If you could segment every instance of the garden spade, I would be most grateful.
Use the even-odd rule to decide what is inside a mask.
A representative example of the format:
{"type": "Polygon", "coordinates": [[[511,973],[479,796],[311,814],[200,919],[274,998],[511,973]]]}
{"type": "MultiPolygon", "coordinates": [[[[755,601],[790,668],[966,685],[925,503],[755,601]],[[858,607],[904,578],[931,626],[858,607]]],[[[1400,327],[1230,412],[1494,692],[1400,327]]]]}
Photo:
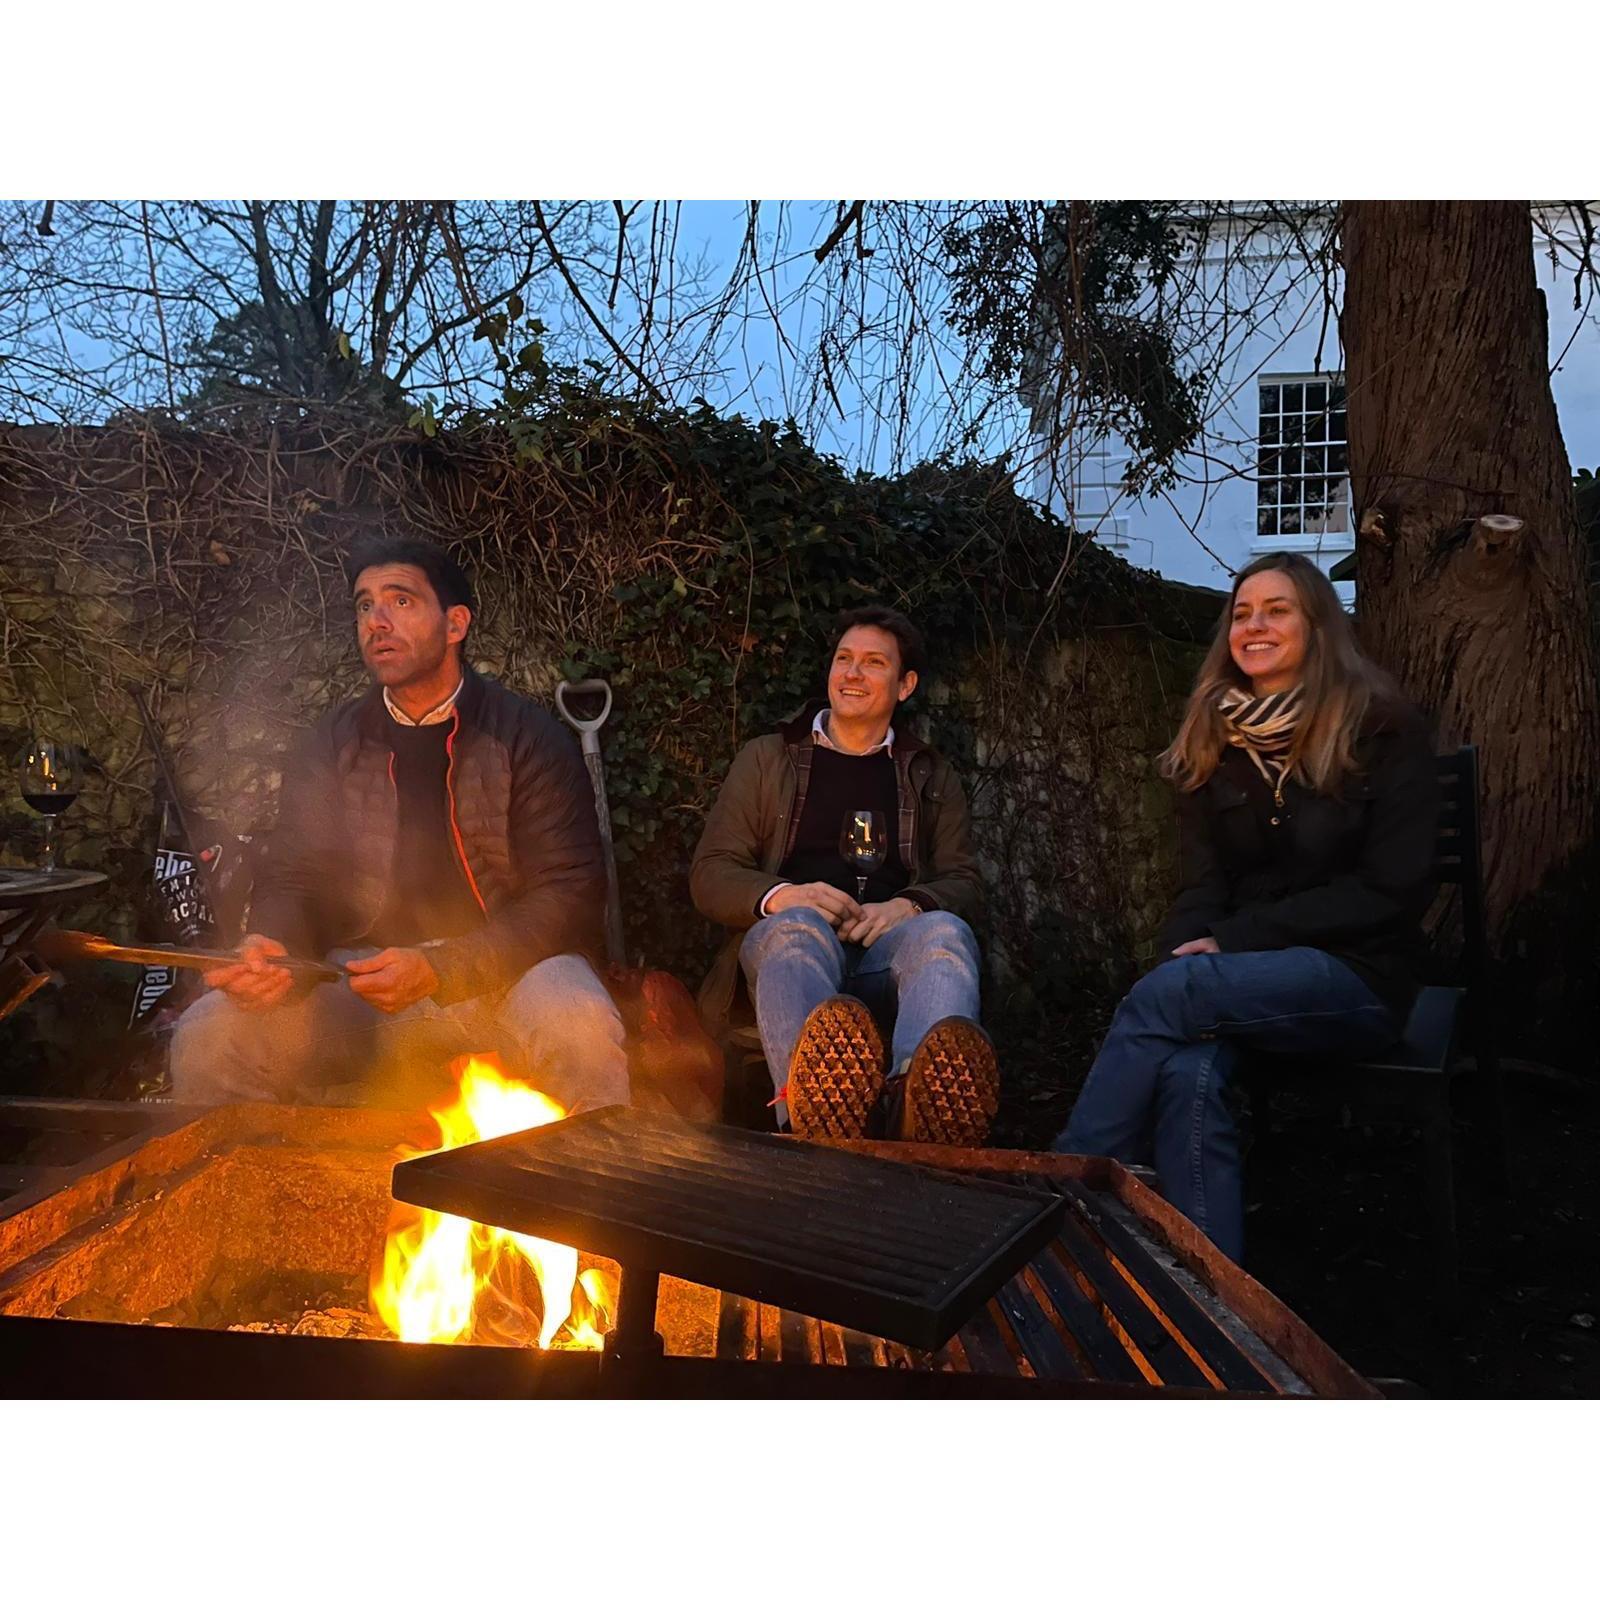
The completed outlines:
{"type": "Polygon", "coordinates": [[[563,682],[557,685],[555,699],[559,713],[579,735],[581,748],[593,788],[607,875],[605,926],[607,957],[614,966],[621,967],[625,962],[618,882],[599,733],[608,718],[612,704],[612,690],[604,680],[590,679],[573,683],[563,682]],[[580,716],[572,702],[599,696],[598,714],[591,717],[580,716]]]}
{"type": "Polygon", "coordinates": [[[606,942],[610,969],[606,981],[627,1025],[634,1104],[653,1105],[696,1120],[714,1121],[721,1111],[722,1053],[701,1024],[694,1000],[679,979],[668,972],[625,967],[617,872],[599,735],[612,707],[612,690],[602,679],[558,684],[554,698],[560,715],[576,731],[593,786],[607,872],[606,942]],[[593,709],[598,702],[598,713],[588,717],[579,715],[578,705],[593,709]]]}

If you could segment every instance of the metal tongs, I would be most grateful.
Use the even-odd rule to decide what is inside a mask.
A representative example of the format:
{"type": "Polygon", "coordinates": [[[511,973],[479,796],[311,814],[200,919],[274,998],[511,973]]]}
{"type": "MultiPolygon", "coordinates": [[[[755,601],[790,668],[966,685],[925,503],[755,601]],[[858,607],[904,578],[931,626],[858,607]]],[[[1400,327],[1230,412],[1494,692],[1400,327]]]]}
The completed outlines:
{"type": "MultiPolygon", "coordinates": [[[[241,963],[237,953],[169,944],[122,946],[98,935],[79,931],[51,929],[37,935],[33,949],[48,963],[77,960],[103,960],[145,966],[168,966],[208,972],[241,963]]],[[[345,975],[343,968],[333,964],[300,957],[264,957],[265,964],[288,969],[294,976],[320,982],[336,981],[345,975]]]]}

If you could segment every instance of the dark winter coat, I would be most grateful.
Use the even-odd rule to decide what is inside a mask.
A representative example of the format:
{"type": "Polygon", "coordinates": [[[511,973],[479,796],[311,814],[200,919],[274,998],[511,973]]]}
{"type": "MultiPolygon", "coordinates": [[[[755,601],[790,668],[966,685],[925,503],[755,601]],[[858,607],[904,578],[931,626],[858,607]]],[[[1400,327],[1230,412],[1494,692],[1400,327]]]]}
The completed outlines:
{"type": "Polygon", "coordinates": [[[1324,950],[1348,965],[1402,1017],[1415,997],[1421,948],[1420,921],[1432,898],[1438,791],[1433,740],[1419,713],[1402,706],[1375,715],[1355,748],[1361,771],[1333,795],[1322,795],[1291,779],[1283,788],[1282,806],[1245,751],[1229,746],[1209,782],[1179,799],[1182,884],[1159,943],[1163,959],[1177,945],[1209,935],[1224,952],[1270,950],[1306,946],[1324,950]]]}
{"type": "MultiPolygon", "coordinates": [[[[690,882],[692,901],[705,917],[734,930],[701,986],[702,1013],[713,1030],[727,1024],[743,989],[737,953],[745,933],[757,921],[761,899],[782,880],[778,870],[794,846],[811,750],[815,703],[776,732],[750,741],[737,753],[714,803],[692,860],[690,882]]],[[[901,860],[910,878],[903,895],[929,910],[947,910],[976,926],[982,917],[982,883],[972,846],[968,808],[962,787],[949,763],[926,743],[897,729],[892,749],[899,798],[898,837],[901,860]]]]}
{"type": "MultiPolygon", "coordinates": [[[[593,792],[577,744],[550,715],[530,701],[469,670],[453,712],[454,724],[447,740],[449,812],[456,861],[484,917],[481,928],[428,946],[427,954],[441,981],[433,998],[445,1005],[504,987],[541,960],[565,952],[599,952],[606,880],[593,792]]],[[[280,940],[293,954],[317,956],[331,948],[361,944],[381,914],[392,879],[404,884],[405,862],[395,860],[399,804],[392,772],[391,717],[377,688],[326,715],[302,741],[283,772],[278,823],[255,892],[249,929],[280,940]]]]}

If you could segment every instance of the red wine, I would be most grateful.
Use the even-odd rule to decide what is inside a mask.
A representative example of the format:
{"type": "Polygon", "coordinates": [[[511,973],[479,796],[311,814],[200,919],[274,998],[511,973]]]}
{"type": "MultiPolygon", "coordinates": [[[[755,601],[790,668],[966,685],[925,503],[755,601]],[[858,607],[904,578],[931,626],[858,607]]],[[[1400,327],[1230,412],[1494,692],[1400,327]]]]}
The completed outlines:
{"type": "Polygon", "coordinates": [[[71,792],[35,793],[25,793],[23,797],[29,806],[41,813],[48,815],[58,815],[65,812],[78,797],[76,790],[71,792]]]}

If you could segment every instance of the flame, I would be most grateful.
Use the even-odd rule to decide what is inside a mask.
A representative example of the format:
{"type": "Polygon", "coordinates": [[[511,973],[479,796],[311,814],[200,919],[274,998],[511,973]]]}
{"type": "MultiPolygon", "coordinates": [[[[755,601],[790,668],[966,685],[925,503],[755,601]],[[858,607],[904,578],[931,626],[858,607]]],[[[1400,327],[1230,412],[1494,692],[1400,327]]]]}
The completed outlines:
{"type": "MultiPolygon", "coordinates": [[[[534,1335],[528,1304],[528,1274],[537,1282],[542,1310],[536,1335],[538,1348],[601,1349],[605,1328],[614,1321],[614,1295],[604,1275],[592,1267],[579,1274],[576,1249],[441,1213],[406,1208],[386,1240],[382,1265],[371,1286],[372,1305],[390,1329],[403,1341],[453,1343],[475,1335],[498,1343],[528,1343],[534,1335]],[[575,1288],[584,1302],[574,1314],[575,1288]]],[[[450,1149],[547,1124],[566,1116],[564,1108],[526,1083],[505,1078],[495,1057],[472,1056],[456,1066],[460,1094],[449,1106],[431,1110],[442,1136],[436,1149],[450,1149]]]]}
{"type": "Polygon", "coordinates": [[[572,1341],[576,1348],[599,1350],[604,1347],[604,1327],[614,1326],[616,1318],[616,1296],[613,1282],[596,1268],[588,1268],[579,1273],[578,1282],[592,1313],[580,1313],[573,1318],[572,1341]]]}

